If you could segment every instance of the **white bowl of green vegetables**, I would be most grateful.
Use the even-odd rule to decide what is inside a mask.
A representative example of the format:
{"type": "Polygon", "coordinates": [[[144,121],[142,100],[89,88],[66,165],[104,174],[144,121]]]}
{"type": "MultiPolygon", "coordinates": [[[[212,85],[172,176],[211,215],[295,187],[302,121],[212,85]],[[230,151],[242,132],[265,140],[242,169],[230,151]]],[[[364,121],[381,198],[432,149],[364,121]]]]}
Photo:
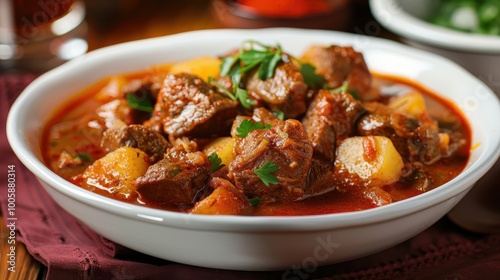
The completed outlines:
{"type": "Polygon", "coordinates": [[[387,29],[399,35],[405,43],[415,46],[452,59],[482,80],[500,96],[500,0],[494,0],[389,0],[370,0],[370,7],[376,20],[387,29]]]}

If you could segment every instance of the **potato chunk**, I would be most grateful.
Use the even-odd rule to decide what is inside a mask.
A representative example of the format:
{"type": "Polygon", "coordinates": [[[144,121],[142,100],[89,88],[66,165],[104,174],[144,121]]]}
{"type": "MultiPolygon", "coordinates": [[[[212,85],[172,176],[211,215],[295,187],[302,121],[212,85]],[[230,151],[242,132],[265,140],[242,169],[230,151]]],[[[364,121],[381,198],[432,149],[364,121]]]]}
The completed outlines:
{"type": "Polygon", "coordinates": [[[422,116],[426,116],[427,114],[426,106],[425,101],[423,96],[420,92],[416,91],[413,91],[397,97],[390,102],[388,106],[396,112],[419,120],[422,116]]]}
{"type": "Polygon", "coordinates": [[[191,211],[194,214],[217,215],[246,215],[250,207],[249,199],[231,183],[224,179],[215,177],[209,182],[209,186],[215,189],[209,196],[197,202],[191,211]]]}
{"type": "Polygon", "coordinates": [[[203,152],[208,155],[209,155],[215,152],[222,160],[222,164],[227,165],[234,160],[235,156],[233,151],[235,143],[234,138],[230,137],[220,137],[213,140],[205,146],[203,152]]]}
{"type": "Polygon", "coordinates": [[[136,148],[124,146],[108,154],[95,162],[84,171],[83,176],[83,186],[88,189],[105,195],[115,197],[121,199],[127,199],[131,198],[135,191],[135,180],[146,172],[149,166],[148,156],[142,151],[136,148]]]}
{"type": "Polygon", "coordinates": [[[219,76],[221,60],[219,58],[208,56],[197,58],[176,63],[171,65],[170,72],[175,73],[187,73],[198,76],[207,82],[208,77],[215,77],[219,76]]]}
{"type": "Polygon", "coordinates": [[[402,159],[389,138],[382,136],[366,136],[362,137],[353,137],[345,139],[338,148],[337,155],[337,165],[341,165],[340,168],[345,168],[349,173],[358,175],[363,182],[371,187],[378,187],[396,182],[400,177],[404,164],[402,159]]]}
{"type": "Polygon", "coordinates": [[[96,100],[103,101],[110,101],[119,98],[121,98],[123,94],[122,88],[124,87],[127,82],[125,78],[121,76],[113,76],[105,86],[101,88],[97,94],[95,95],[96,100]]]}

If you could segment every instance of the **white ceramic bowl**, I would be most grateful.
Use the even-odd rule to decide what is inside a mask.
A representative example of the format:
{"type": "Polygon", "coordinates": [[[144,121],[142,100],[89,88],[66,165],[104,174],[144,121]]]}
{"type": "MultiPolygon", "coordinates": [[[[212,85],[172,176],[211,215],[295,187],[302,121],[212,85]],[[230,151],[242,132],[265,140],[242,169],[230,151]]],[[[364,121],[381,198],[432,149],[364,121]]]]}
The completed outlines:
{"type": "Polygon", "coordinates": [[[500,152],[500,127],[491,124],[500,119],[500,107],[497,97],[484,84],[454,63],[440,57],[390,41],[337,32],[287,29],[265,29],[261,30],[213,30],[193,32],[123,44],[95,51],[42,75],[27,87],[11,108],[7,124],[8,139],[17,156],[38,178],[50,195],[66,210],[98,233],[111,240],[141,252],[181,263],[214,268],[246,270],[264,270],[289,269],[293,266],[306,268],[348,260],[377,252],[403,242],[430,226],[447,213],[494,163],[500,152]],[[396,74],[416,81],[452,100],[461,107],[471,124],[474,144],[480,143],[472,152],[470,162],[460,175],[448,183],[422,195],[375,209],[348,213],[294,217],[257,217],[192,215],[159,210],[128,204],[89,192],[66,181],[48,169],[41,160],[40,145],[41,128],[59,105],[77,91],[108,75],[141,69],[161,62],[176,61],[203,55],[220,55],[239,46],[245,39],[255,39],[268,44],[280,43],[286,51],[299,55],[311,44],[328,44],[351,45],[363,52],[370,69],[382,73],[396,74]]]}
{"type": "Polygon", "coordinates": [[[370,0],[370,6],[373,14],[376,20],[381,23],[384,27],[402,37],[404,42],[414,46],[446,57],[460,64],[483,81],[489,86],[500,96],[500,36],[493,36],[465,33],[438,26],[430,23],[426,21],[435,10],[440,1],[432,0],[370,0]]]}

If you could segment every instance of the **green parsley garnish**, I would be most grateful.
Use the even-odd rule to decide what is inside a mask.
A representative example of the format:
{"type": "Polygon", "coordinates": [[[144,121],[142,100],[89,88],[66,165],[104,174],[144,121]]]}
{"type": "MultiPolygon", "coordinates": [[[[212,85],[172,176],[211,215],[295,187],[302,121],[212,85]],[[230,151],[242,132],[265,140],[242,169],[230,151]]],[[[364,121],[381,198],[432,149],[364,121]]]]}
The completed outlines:
{"type": "Polygon", "coordinates": [[[252,107],[255,103],[255,101],[249,98],[248,93],[246,90],[238,87],[235,90],[235,96],[237,100],[241,103],[244,108],[248,109],[252,107]]]}
{"type": "Polygon", "coordinates": [[[353,89],[349,89],[348,92],[348,93],[352,95],[354,99],[359,100],[360,100],[358,91],[353,89]]]}
{"type": "Polygon", "coordinates": [[[264,129],[266,130],[271,128],[271,124],[264,125],[262,122],[258,121],[259,122],[254,122],[250,120],[246,119],[244,119],[236,129],[238,133],[237,136],[241,138],[245,138],[251,131],[259,129],[264,129]]]}
{"type": "Polygon", "coordinates": [[[208,156],[208,158],[211,164],[210,169],[210,170],[212,173],[220,169],[226,165],[222,164],[222,159],[214,152],[208,156]]]}
{"type": "Polygon", "coordinates": [[[331,93],[347,93],[351,95],[354,99],[358,100],[360,99],[359,96],[358,91],[353,89],[349,89],[349,84],[348,82],[344,82],[342,86],[340,86],[337,88],[331,89],[331,88],[329,89],[331,93]]]}
{"type": "Polygon", "coordinates": [[[330,89],[330,92],[333,93],[337,93],[348,92],[349,90],[349,84],[348,82],[344,82],[343,85],[338,87],[339,88],[330,89]]]}
{"type": "MultiPolygon", "coordinates": [[[[248,109],[252,108],[251,107],[254,103],[255,102],[248,97],[248,92],[244,89],[237,87],[233,90],[235,90],[235,94],[234,94],[228,89],[218,81],[214,80],[213,78],[209,77],[208,83],[209,83],[218,87],[220,93],[222,93],[231,99],[236,101],[236,100],[240,102],[244,108],[248,109]]],[[[233,79],[232,83],[235,84],[239,84],[239,81],[235,80],[235,77],[231,78],[233,79]]]]}
{"type": "Polygon", "coordinates": [[[174,178],[175,177],[181,173],[181,167],[177,165],[175,165],[170,167],[169,167],[167,171],[170,178],[174,178]]]}
{"type": "Polygon", "coordinates": [[[250,204],[253,206],[258,206],[260,204],[261,200],[261,198],[259,197],[255,197],[250,199],[249,200],[250,204]]]}
{"type": "Polygon", "coordinates": [[[259,168],[254,170],[254,172],[262,181],[267,187],[271,184],[278,184],[279,182],[275,175],[271,174],[272,173],[278,170],[279,170],[280,167],[272,162],[273,161],[268,161],[259,168]]]}
{"type": "Polygon", "coordinates": [[[80,159],[84,161],[91,162],[92,160],[92,158],[86,153],[79,153],[75,155],[74,158],[75,159],[79,158],[80,159]]]}
{"type": "Polygon", "coordinates": [[[320,88],[325,84],[325,80],[322,76],[318,75],[315,71],[316,69],[313,65],[306,63],[301,63],[300,69],[300,73],[302,74],[304,81],[309,87],[310,88],[320,88]]]}
{"type": "MultiPolygon", "coordinates": [[[[282,51],[280,46],[274,47],[269,46],[253,41],[246,41],[236,56],[231,56],[223,58],[221,65],[220,72],[220,76],[228,76],[232,79],[234,95],[228,96],[234,100],[238,100],[244,108],[249,109],[255,102],[251,99],[250,99],[246,90],[240,87],[241,82],[243,77],[249,73],[253,69],[257,68],[257,74],[259,79],[264,80],[271,78],[273,76],[278,63],[282,60],[282,51]],[[258,50],[254,48],[254,44],[260,46],[263,50],[258,50]],[[246,44],[250,44],[250,48],[246,48],[246,44]]],[[[223,92],[227,94],[226,91],[223,92]]]]}
{"type": "Polygon", "coordinates": [[[275,110],[277,111],[273,111],[273,113],[278,119],[283,120],[284,120],[285,115],[283,111],[279,110],[275,110]]]}
{"type": "Polygon", "coordinates": [[[148,99],[140,98],[133,94],[127,94],[126,98],[128,103],[131,108],[151,113],[154,109],[153,105],[148,99]]]}

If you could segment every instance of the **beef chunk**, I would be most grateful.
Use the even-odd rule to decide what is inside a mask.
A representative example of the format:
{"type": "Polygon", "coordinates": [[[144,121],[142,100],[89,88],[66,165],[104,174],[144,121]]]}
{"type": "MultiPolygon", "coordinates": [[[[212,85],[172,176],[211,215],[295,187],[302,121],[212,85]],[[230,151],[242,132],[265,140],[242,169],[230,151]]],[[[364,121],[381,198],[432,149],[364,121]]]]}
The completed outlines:
{"type": "Polygon", "coordinates": [[[419,119],[412,118],[405,115],[394,112],[382,104],[376,103],[367,103],[365,106],[369,113],[361,118],[357,125],[357,130],[360,135],[379,135],[388,137],[393,143],[395,147],[402,157],[411,161],[415,161],[430,164],[441,158],[440,140],[438,127],[436,122],[424,115],[419,119]]]}
{"type": "Polygon", "coordinates": [[[115,127],[118,123],[123,124],[133,124],[135,121],[133,110],[130,108],[125,99],[116,99],[100,106],[96,110],[97,120],[102,127],[107,128],[115,127]]]}
{"type": "Polygon", "coordinates": [[[356,51],[351,47],[342,47],[333,45],[328,47],[318,46],[311,46],[303,55],[302,60],[310,63],[314,65],[318,74],[324,76],[329,86],[335,88],[342,86],[343,82],[348,82],[350,90],[356,91],[362,101],[374,100],[380,97],[380,92],[371,90],[372,78],[371,74],[364,60],[362,53],[356,51]]]}
{"type": "MultiPolygon", "coordinates": [[[[131,81],[123,87],[124,97],[129,99],[128,95],[133,95],[135,99],[146,104],[155,104],[160,89],[163,81],[165,77],[164,75],[157,75],[155,76],[148,76],[140,80],[133,80],[131,81]]],[[[132,110],[134,119],[134,123],[143,123],[151,118],[151,112],[135,109],[132,110]]]]}
{"type": "Polygon", "coordinates": [[[193,75],[181,73],[182,74],[170,74],[166,77],[159,93],[153,114],[157,121],[149,121],[153,124],[158,122],[162,124],[164,132],[170,136],[176,137],[185,136],[191,136],[195,137],[200,136],[218,136],[227,134],[236,114],[236,110],[237,102],[223,96],[213,91],[210,86],[200,78],[193,75]]]}
{"type": "Polygon", "coordinates": [[[165,153],[171,146],[169,142],[161,135],[140,125],[130,125],[106,130],[104,133],[101,145],[107,153],[115,150],[123,146],[127,146],[137,148],[145,152],[153,163],[163,159],[165,153]]]}
{"type": "Polygon", "coordinates": [[[199,191],[203,189],[205,182],[209,175],[210,171],[210,163],[207,156],[201,152],[190,152],[186,151],[183,145],[177,145],[167,151],[165,158],[148,168],[147,173],[136,180],[137,191],[140,200],[156,204],[189,204],[194,202],[199,191]]]}
{"type": "Polygon", "coordinates": [[[255,109],[254,108],[252,119],[255,121],[260,121],[263,123],[268,124],[272,124],[277,121],[280,121],[273,113],[266,109],[262,107],[260,107],[255,109]]]}
{"type": "Polygon", "coordinates": [[[250,198],[257,197],[261,198],[263,202],[278,201],[289,201],[298,200],[304,197],[304,188],[306,184],[308,171],[312,158],[312,146],[308,140],[302,125],[299,121],[291,119],[284,121],[278,120],[274,121],[270,129],[260,129],[251,131],[246,137],[237,140],[235,149],[236,157],[228,166],[228,177],[235,182],[235,186],[243,191],[250,198]],[[279,183],[266,186],[261,179],[254,171],[262,166],[269,161],[279,166],[278,170],[272,173],[278,179],[279,183]]]}
{"type": "Polygon", "coordinates": [[[145,78],[132,80],[128,83],[124,85],[122,89],[125,94],[135,94],[138,98],[150,100],[154,103],[156,100],[160,90],[163,82],[166,76],[158,74],[156,75],[146,76],[145,78]]]}
{"type": "Polygon", "coordinates": [[[333,175],[332,166],[329,164],[319,160],[313,158],[307,177],[307,181],[306,186],[304,189],[304,196],[306,197],[320,195],[326,193],[335,189],[336,185],[332,179],[333,175]]]}
{"type": "Polygon", "coordinates": [[[315,156],[332,163],[335,159],[335,150],[337,145],[343,140],[353,135],[355,131],[355,124],[357,120],[365,111],[360,102],[356,100],[349,93],[333,93],[327,90],[320,90],[310,105],[306,114],[303,120],[303,124],[309,140],[312,142],[315,156]]]}
{"type": "Polygon", "coordinates": [[[295,118],[303,114],[306,110],[306,105],[307,85],[304,83],[303,78],[298,67],[291,62],[286,62],[279,64],[275,70],[274,76],[266,80],[259,79],[257,71],[250,77],[246,83],[246,88],[250,95],[256,97],[264,102],[271,111],[279,110],[284,112],[286,118],[295,118]]]}

